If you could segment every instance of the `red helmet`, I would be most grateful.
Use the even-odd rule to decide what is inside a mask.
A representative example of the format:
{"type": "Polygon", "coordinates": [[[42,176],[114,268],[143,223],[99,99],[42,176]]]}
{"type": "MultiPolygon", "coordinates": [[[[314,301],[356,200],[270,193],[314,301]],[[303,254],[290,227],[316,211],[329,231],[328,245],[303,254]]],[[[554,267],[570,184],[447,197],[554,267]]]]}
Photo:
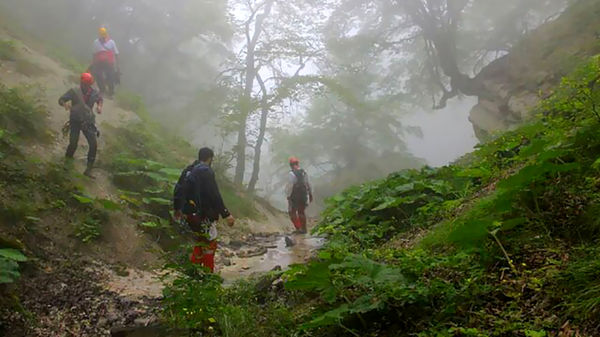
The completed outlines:
{"type": "Polygon", "coordinates": [[[91,73],[85,72],[87,73],[82,73],[81,76],[80,80],[82,84],[92,85],[94,83],[94,79],[91,73]]]}
{"type": "Polygon", "coordinates": [[[299,159],[296,157],[293,156],[289,158],[289,164],[292,165],[299,164],[299,159]]]}

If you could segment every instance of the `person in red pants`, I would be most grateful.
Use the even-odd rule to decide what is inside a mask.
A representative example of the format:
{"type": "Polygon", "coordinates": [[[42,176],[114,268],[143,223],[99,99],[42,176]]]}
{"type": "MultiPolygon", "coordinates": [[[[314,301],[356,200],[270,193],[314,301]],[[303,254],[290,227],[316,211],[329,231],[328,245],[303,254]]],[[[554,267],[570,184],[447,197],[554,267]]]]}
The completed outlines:
{"type": "Polygon", "coordinates": [[[305,210],[309,203],[312,203],[313,199],[312,189],[311,188],[306,171],[300,168],[300,164],[299,159],[295,157],[291,157],[289,160],[290,169],[288,181],[286,188],[286,194],[288,202],[288,209],[290,218],[297,232],[302,233],[307,233],[307,222],[305,210]]]}
{"type": "Polygon", "coordinates": [[[199,149],[198,160],[191,165],[184,169],[175,187],[174,196],[174,215],[176,220],[180,220],[184,217],[189,227],[196,235],[197,244],[190,255],[190,261],[195,264],[200,264],[214,272],[214,258],[217,247],[217,232],[216,223],[220,217],[224,218],[231,227],[236,221],[225,206],[215,179],[215,174],[211,167],[215,152],[208,148],[199,149]]]}

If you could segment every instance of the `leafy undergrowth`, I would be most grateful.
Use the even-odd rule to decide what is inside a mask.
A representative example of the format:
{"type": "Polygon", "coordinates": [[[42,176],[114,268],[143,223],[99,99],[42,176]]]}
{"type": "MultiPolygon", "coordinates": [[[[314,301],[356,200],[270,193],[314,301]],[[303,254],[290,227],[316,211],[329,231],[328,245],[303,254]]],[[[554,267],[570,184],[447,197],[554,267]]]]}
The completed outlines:
{"type": "MultiPolygon", "coordinates": [[[[115,136],[108,140],[109,146],[106,152],[111,154],[110,167],[116,185],[123,189],[125,199],[137,207],[145,204],[144,211],[162,217],[168,216],[169,209],[174,185],[183,169],[194,161],[197,156],[197,150],[181,138],[173,135],[163,127],[151,119],[142,100],[139,96],[125,92],[119,92],[116,98],[118,105],[125,109],[132,110],[141,118],[141,122],[133,122],[112,132],[115,136]]],[[[219,170],[219,160],[214,164],[223,198],[233,214],[241,218],[256,218],[258,214],[254,206],[252,198],[245,195],[225,178],[225,169],[219,170]]]]}
{"type": "Polygon", "coordinates": [[[226,336],[299,336],[600,336],[600,257],[599,253],[600,215],[600,58],[594,57],[565,79],[553,95],[539,105],[536,118],[518,129],[502,134],[451,166],[398,172],[382,180],[354,187],[331,199],[316,233],[329,237],[327,245],[312,262],[224,290],[217,281],[205,282],[183,275],[165,294],[165,316],[173,325],[226,336]],[[237,322],[243,328],[231,329],[231,322],[237,322]],[[212,295],[207,299],[196,297],[200,293],[212,295]]]}
{"type": "MultiPolygon", "coordinates": [[[[133,111],[140,117],[141,121],[133,122],[118,128],[104,126],[110,130],[111,136],[107,141],[106,153],[110,153],[108,168],[112,175],[114,184],[121,190],[121,198],[134,212],[140,221],[140,226],[149,231],[171,235],[170,215],[173,189],[183,169],[192,163],[197,156],[197,150],[181,138],[173,135],[162,126],[151,119],[141,97],[125,91],[120,91],[116,97],[116,102],[121,108],[133,111]]],[[[252,198],[247,198],[225,178],[224,172],[217,172],[221,191],[226,204],[237,217],[246,218],[254,218],[258,216],[252,198]]]]}

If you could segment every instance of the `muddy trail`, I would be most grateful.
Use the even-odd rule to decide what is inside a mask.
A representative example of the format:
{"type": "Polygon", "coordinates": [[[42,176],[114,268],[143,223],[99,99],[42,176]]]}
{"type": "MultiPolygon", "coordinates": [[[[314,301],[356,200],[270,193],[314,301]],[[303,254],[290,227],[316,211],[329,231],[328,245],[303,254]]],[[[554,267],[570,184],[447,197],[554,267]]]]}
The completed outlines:
{"type": "MultiPolygon", "coordinates": [[[[240,279],[257,276],[273,270],[286,270],[291,264],[304,263],[313,256],[316,250],[323,245],[324,239],[303,234],[277,234],[259,233],[257,234],[250,234],[242,238],[245,241],[231,240],[227,243],[221,242],[216,260],[217,264],[217,272],[223,279],[225,287],[240,279]]],[[[133,325],[125,325],[114,327],[110,330],[111,337],[174,337],[185,335],[185,332],[173,331],[161,325],[154,316],[149,319],[141,319],[135,320],[133,325]]],[[[157,289],[164,284],[158,283],[150,288],[157,289]]],[[[154,303],[161,303],[158,296],[154,303]]],[[[157,274],[155,280],[160,279],[157,274]]]]}
{"type": "MultiPolygon", "coordinates": [[[[177,332],[169,332],[161,326],[160,317],[162,290],[169,281],[168,271],[160,269],[150,271],[124,267],[117,267],[79,255],[67,257],[58,254],[44,261],[36,268],[28,272],[28,280],[22,284],[19,291],[21,303],[37,319],[33,328],[27,325],[31,317],[19,312],[3,313],[9,326],[0,331],[1,336],[178,336],[177,332]]],[[[221,243],[217,255],[217,273],[223,277],[225,287],[242,278],[258,276],[271,270],[284,270],[292,264],[306,262],[323,243],[323,239],[308,235],[266,233],[262,234],[249,234],[239,240],[229,240],[221,243]]]]}

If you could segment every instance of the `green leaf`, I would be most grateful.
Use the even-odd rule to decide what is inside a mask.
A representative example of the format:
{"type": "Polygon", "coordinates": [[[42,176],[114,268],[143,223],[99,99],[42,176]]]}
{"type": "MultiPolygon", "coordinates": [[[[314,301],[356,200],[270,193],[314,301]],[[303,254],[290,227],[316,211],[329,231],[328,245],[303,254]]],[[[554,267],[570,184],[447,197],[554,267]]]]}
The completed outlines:
{"type": "Polygon", "coordinates": [[[151,228],[158,228],[160,226],[157,222],[149,221],[147,222],[143,222],[140,224],[144,227],[151,228]]]}
{"type": "Polygon", "coordinates": [[[526,337],[546,337],[547,335],[546,331],[544,330],[537,331],[531,330],[525,330],[524,332],[526,337]]]}
{"type": "Polygon", "coordinates": [[[77,194],[72,194],[73,197],[79,202],[83,204],[88,204],[93,203],[94,200],[91,198],[86,196],[82,196],[77,194]]]}
{"type": "Polygon", "coordinates": [[[117,203],[111,200],[107,199],[98,199],[98,201],[102,206],[105,209],[109,211],[117,211],[121,209],[120,205],[117,203]]]}
{"type": "Polygon", "coordinates": [[[344,304],[339,307],[335,309],[329,311],[307,323],[303,324],[300,329],[307,329],[336,324],[346,317],[350,312],[349,306],[346,304],[344,304]]]}
{"type": "Polygon", "coordinates": [[[147,199],[151,200],[150,201],[163,205],[171,205],[171,203],[172,201],[167,199],[156,197],[152,197],[147,199]]]}
{"type": "Polygon", "coordinates": [[[302,270],[291,273],[289,278],[285,285],[285,288],[291,290],[322,290],[331,287],[330,273],[329,266],[333,263],[329,260],[324,262],[311,263],[306,270],[302,270]]]}
{"type": "Polygon", "coordinates": [[[25,262],[29,259],[19,251],[15,249],[9,248],[2,248],[4,249],[0,249],[0,257],[3,257],[7,259],[19,262],[25,262]]]}
{"type": "Polygon", "coordinates": [[[181,174],[181,170],[180,169],[170,168],[163,168],[158,171],[166,175],[170,179],[177,180],[181,174]]]}

